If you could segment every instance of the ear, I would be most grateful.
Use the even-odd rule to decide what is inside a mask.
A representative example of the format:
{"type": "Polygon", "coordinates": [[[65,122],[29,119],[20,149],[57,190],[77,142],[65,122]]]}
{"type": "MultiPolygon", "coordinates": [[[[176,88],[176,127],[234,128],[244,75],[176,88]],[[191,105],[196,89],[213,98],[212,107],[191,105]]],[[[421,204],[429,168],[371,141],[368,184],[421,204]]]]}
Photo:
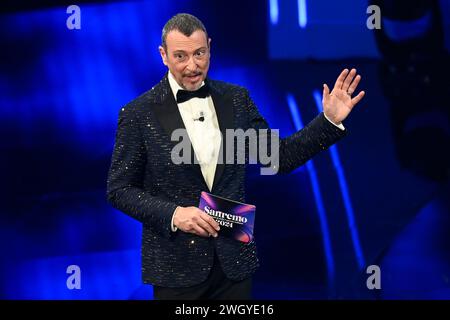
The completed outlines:
{"type": "Polygon", "coordinates": [[[208,38],[208,45],[209,57],[211,57],[211,38],[208,38]]]}
{"type": "Polygon", "coordinates": [[[167,65],[167,56],[166,52],[162,46],[158,46],[160,47],[158,48],[163,62],[166,67],[167,65]]]}

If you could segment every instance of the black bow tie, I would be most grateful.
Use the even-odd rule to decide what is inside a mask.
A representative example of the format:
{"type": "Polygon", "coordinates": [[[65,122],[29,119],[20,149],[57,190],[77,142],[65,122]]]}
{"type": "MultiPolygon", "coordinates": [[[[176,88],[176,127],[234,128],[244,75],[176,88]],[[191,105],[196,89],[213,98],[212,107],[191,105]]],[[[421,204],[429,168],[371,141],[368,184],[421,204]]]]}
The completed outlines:
{"type": "Polygon", "coordinates": [[[187,101],[192,98],[196,97],[201,98],[205,98],[209,96],[210,95],[209,90],[207,84],[205,84],[197,90],[196,91],[178,90],[177,95],[177,103],[182,103],[187,101]]]}

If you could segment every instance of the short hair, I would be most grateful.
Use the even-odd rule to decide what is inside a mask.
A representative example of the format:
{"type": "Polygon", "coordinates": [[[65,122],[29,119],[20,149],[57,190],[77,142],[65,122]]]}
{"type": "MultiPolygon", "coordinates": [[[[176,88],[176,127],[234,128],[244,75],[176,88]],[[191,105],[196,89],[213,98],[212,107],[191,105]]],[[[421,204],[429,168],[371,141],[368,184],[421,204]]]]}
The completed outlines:
{"type": "Polygon", "coordinates": [[[176,30],[188,37],[192,35],[193,32],[200,30],[204,32],[206,36],[206,39],[208,39],[208,35],[205,27],[201,21],[196,17],[190,14],[184,13],[179,13],[168,20],[164,26],[162,31],[162,35],[161,39],[163,48],[167,50],[166,40],[167,38],[167,34],[171,31],[176,30]]]}

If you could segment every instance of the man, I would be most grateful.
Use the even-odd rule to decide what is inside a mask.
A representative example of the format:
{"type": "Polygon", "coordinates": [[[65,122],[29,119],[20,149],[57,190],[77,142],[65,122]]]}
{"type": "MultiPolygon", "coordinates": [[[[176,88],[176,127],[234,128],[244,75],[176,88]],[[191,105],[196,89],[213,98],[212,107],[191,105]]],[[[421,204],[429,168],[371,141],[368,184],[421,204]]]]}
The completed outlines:
{"type": "MultiPolygon", "coordinates": [[[[206,191],[225,198],[245,202],[244,191],[245,164],[229,164],[222,159],[221,147],[226,146],[225,129],[268,129],[268,124],[258,111],[247,90],[242,87],[207,78],[210,60],[211,41],[203,24],[194,16],[187,14],[178,14],[170,19],[163,28],[162,43],[159,49],[163,62],[169,70],[160,83],[121,109],[112,160],[107,183],[107,198],[113,206],[141,222],[143,226],[142,249],[142,274],[144,283],[153,284],[155,299],[251,299],[251,276],[258,266],[255,242],[245,243],[222,236],[217,222],[198,208],[200,192],[206,191]],[[185,129],[189,137],[196,162],[177,164],[172,162],[171,153],[176,143],[170,138],[175,129],[185,129]]],[[[332,145],[346,134],[342,122],[363,96],[364,91],[351,98],[361,78],[354,69],[350,71],[346,69],[339,75],[331,94],[326,84],[323,90],[324,111],[299,132],[279,141],[279,165],[277,171],[282,173],[289,172],[303,164],[316,154],[332,145]]]]}

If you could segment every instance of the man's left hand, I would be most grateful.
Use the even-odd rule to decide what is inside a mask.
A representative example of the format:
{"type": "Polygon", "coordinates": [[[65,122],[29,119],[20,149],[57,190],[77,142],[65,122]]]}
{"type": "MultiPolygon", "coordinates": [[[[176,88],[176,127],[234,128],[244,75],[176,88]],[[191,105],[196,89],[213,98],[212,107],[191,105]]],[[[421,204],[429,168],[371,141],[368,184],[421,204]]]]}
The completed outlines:
{"type": "Polygon", "coordinates": [[[366,93],[362,90],[358,95],[352,98],[352,95],[355,91],[361,79],[361,76],[356,74],[356,69],[349,70],[345,68],[341,73],[337,79],[334,87],[331,93],[327,85],[324,83],[323,94],[323,111],[329,120],[338,125],[346,118],[356,104],[359,103],[366,93]]]}

